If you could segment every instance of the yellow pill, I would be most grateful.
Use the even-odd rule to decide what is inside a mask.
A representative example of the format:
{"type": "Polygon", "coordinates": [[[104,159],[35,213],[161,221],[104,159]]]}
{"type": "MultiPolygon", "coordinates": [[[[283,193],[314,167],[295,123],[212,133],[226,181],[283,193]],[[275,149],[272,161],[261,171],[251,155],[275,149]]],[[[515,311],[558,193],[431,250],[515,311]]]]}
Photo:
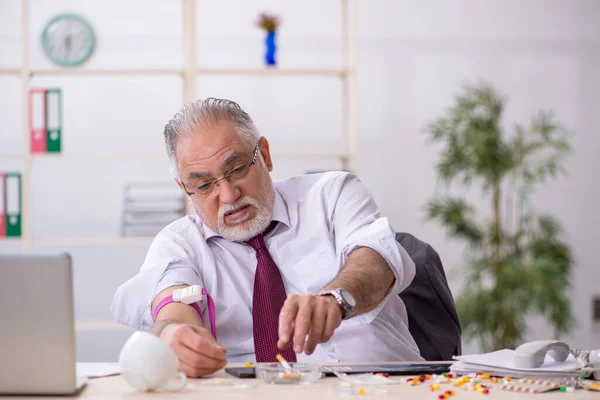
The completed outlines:
{"type": "Polygon", "coordinates": [[[433,384],[431,385],[430,386],[430,391],[434,391],[439,390],[440,386],[439,384],[433,384]]]}
{"type": "Polygon", "coordinates": [[[253,363],[251,362],[246,362],[245,365],[245,367],[252,367],[253,365],[253,363]]]}
{"type": "Polygon", "coordinates": [[[366,390],[363,388],[359,388],[357,391],[358,394],[360,395],[364,395],[366,394],[366,390]]]}
{"type": "Polygon", "coordinates": [[[511,381],[511,377],[509,376],[505,376],[503,379],[507,381],[511,381]]]}
{"type": "Polygon", "coordinates": [[[488,374],[483,374],[482,377],[484,379],[490,379],[490,375],[488,374]]]}

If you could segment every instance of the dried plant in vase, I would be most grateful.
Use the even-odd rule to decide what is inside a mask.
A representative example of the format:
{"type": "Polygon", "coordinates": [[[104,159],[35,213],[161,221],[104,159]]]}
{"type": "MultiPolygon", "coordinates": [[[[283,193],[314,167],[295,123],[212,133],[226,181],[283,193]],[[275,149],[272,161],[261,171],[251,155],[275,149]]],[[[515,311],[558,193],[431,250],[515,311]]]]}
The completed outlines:
{"type": "Polygon", "coordinates": [[[268,66],[276,66],[276,59],[275,57],[277,48],[276,45],[276,36],[277,30],[280,25],[281,21],[280,17],[274,14],[264,12],[259,15],[257,25],[261,28],[266,32],[265,43],[266,48],[265,55],[265,64],[268,66]]]}
{"type": "Polygon", "coordinates": [[[441,117],[428,126],[427,131],[431,141],[442,146],[442,156],[436,166],[439,179],[449,189],[447,193],[439,195],[427,204],[427,217],[440,223],[451,236],[466,243],[465,262],[459,272],[465,284],[456,301],[465,339],[476,339],[485,351],[516,347],[520,344],[526,331],[528,318],[534,314],[542,315],[555,331],[548,333],[548,338],[567,333],[574,323],[569,295],[570,276],[573,260],[570,247],[561,239],[563,235],[561,225],[555,217],[537,213],[531,200],[531,193],[536,186],[565,172],[562,166],[570,150],[567,130],[556,121],[552,112],[540,112],[533,117],[529,126],[515,125],[513,135],[506,135],[501,124],[505,102],[492,87],[486,84],[465,87],[464,92],[456,98],[454,105],[441,117]],[[457,188],[478,188],[489,205],[488,209],[477,209],[466,197],[457,195],[457,188]]]}

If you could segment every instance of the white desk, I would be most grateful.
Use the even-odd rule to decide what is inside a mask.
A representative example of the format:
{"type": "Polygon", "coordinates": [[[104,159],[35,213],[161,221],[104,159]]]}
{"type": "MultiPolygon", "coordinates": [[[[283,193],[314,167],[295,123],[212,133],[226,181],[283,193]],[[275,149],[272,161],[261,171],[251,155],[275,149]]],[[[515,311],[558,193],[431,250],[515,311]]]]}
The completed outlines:
{"type": "MultiPolygon", "coordinates": [[[[427,381],[421,385],[411,386],[407,382],[386,386],[387,394],[372,396],[365,395],[341,396],[337,391],[340,380],[336,378],[324,378],[311,385],[267,385],[259,382],[257,386],[245,389],[217,388],[212,388],[192,390],[186,389],[174,393],[164,392],[155,392],[143,393],[135,391],[121,376],[106,377],[90,379],[87,385],[77,396],[82,399],[160,399],[164,398],[191,399],[222,399],[300,400],[370,398],[400,400],[404,399],[437,400],[442,391],[430,392],[429,387],[432,381],[427,381]]],[[[531,394],[510,392],[492,388],[487,396],[474,391],[469,391],[453,387],[451,384],[441,384],[441,390],[453,390],[457,393],[448,400],[464,400],[475,399],[479,400],[492,399],[567,400],[600,399],[600,392],[578,390],[572,393],[566,393],[555,391],[549,393],[531,394]]],[[[221,370],[212,376],[214,377],[233,378],[221,370]]],[[[20,396],[11,398],[17,400],[33,399],[38,400],[45,397],[30,397],[20,396]]],[[[391,379],[404,381],[407,377],[395,376],[391,379]]],[[[232,364],[229,366],[241,366],[244,364],[232,364]]],[[[10,397],[0,397],[1,400],[9,399],[10,397]]],[[[46,397],[55,400],[57,397],[46,397]]]]}

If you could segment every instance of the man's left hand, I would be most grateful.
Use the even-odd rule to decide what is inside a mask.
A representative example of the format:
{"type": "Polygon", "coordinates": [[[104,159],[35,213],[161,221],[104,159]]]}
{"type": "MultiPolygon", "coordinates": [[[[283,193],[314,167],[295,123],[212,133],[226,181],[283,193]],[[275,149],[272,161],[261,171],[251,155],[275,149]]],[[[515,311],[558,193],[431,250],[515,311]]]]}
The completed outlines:
{"type": "Polygon", "coordinates": [[[286,300],[281,310],[279,320],[279,335],[278,348],[284,349],[290,346],[293,339],[293,348],[296,353],[301,353],[303,350],[308,355],[312,354],[317,344],[329,341],[335,329],[341,324],[342,318],[342,311],[341,307],[333,296],[297,295],[291,295],[286,300]]]}

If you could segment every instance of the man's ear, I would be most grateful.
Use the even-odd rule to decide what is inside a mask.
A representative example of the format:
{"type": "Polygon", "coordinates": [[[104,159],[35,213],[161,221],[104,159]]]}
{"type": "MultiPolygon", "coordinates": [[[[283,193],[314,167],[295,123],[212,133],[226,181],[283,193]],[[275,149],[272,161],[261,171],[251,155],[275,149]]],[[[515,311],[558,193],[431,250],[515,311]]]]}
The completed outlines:
{"type": "Polygon", "coordinates": [[[260,140],[259,150],[262,157],[269,172],[273,171],[273,162],[270,153],[270,149],[268,140],[264,137],[261,137],[260,140]]]}
{"type": "Polygon", "coordinates": [[[187,190],[184,187],[180,180],[175,178],[176,179],[174,179],[178,186],[187,194],[187,190]]]}

